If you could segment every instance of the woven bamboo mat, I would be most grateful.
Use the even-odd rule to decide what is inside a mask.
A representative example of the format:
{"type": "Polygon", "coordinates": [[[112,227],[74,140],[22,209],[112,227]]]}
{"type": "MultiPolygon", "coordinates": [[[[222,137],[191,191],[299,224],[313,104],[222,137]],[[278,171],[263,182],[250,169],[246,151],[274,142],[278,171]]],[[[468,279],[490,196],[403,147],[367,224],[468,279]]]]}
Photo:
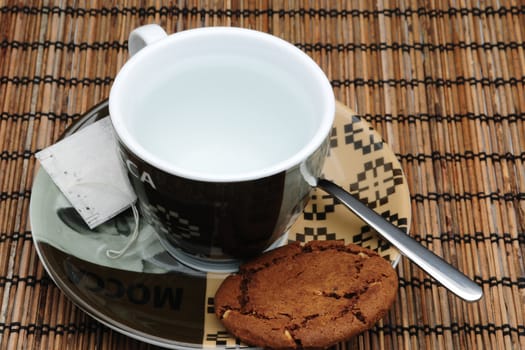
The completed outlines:
{"type": "Polygon", "coordinates": [[[518,0],[482,1],[343,1],[246,0],[116,1],[20,1],[0,0],[0,308],[0,349],[148,349],[154,347],[129,338],[98,323],[72,304],[47,276],[33,246],[28,210],[36,163],[34,153],[58,140],[64,129],[95,104],[107,98],[113,78],[127,58],[127,35],[133,27],[152,22],[161,24],[169,33],[195,27],[221,25],[246,27],[268,32],[290,41],[317,60],[331,80],[336,96],[369,122],[393,148],[408,178],[413,216],[410,234],[481,284],[485,295],[480,302],[469,304],[456,298],[404,259],[398,267],[400,286],[397,299],[390,313],[374,329],[338,347],[348,349],[525,349],[525,5],[518,0]]]}

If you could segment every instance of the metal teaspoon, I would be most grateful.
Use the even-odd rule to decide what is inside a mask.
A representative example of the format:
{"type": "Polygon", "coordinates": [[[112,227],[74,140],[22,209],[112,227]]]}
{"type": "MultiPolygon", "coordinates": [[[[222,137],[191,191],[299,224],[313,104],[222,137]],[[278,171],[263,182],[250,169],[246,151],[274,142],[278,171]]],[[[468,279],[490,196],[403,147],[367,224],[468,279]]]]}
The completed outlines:
{"type": "Polygon", "coordinates": [[[483,294],[481,287],[474,282],[461,272],[444,260],[432,252],[395,226],[375,212],[349,193],[337,185],[325,179],[318,179],[317,186],[333,196],[341,202],[356,215],[376,231],[386,240],[396,247],[402,254],[443,285],[447,289],[461,298],[470,302],[479,300],[483,294]]]}

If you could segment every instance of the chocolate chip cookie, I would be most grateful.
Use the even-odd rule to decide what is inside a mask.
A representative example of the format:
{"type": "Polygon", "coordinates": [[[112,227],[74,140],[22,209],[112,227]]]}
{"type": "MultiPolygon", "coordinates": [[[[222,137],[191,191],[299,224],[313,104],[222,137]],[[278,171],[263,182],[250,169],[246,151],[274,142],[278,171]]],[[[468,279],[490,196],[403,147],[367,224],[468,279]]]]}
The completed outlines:
{"type": "Polygon", "coordinates": [[[269,252],[241,266],[239,272],[226,278],[219,288],[215,296],[215,305],[216,315],[231,333],[249,345],[275,349],[302,349],[325,348],[347,339],[371,327],[384,316],[394,301],[398,285],[397,275],[390,263],[371,250],[352,244],[346,245],[341,241],[313,241],[302,246],[298,243],[293,243],[269,252]]]}

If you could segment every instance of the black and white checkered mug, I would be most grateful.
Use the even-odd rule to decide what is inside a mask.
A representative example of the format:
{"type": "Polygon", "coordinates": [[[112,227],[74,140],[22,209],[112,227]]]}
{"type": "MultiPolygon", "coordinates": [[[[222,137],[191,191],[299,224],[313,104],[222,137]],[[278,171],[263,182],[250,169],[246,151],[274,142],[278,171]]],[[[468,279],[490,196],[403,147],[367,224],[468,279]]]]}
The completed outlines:
{"type": "Polygon", "coordinates": [[[331,131],[335,110],[335,100],[331,86],[325,74],[311,58],[290,43],[271,35],[242,28],[212,27],[188,30],[168,35],[158,25],[147,25],[133,30],[129,39],[130,57],[117,76],[110,92],[109,106],[122,160],[138,198],[142,215],[156,230],[161,242],[168,252],[177,257],[185,256],[209,265],[257,255],[282,237],[304,207],[310,191],[309,176],[319,177],[328,149],[328,138],[331,131]]]}

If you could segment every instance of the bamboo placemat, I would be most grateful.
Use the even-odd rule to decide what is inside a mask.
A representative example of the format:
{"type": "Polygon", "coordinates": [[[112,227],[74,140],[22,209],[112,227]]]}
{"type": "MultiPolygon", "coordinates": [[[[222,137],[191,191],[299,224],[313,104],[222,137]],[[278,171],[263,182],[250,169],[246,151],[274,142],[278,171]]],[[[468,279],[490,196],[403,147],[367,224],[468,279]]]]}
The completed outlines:
{"type": "Polygon", "coordinates": [[[337,97],[370,122],[391,146],[401,163],[409,183],[413,217],[410,234],[481,284],[485,295],[480,302],[468,304],[453,296],[403,258],[397,269],[400,283],[397,299],[390,313],[375,328],[338,347],[345,349],[524,349],[525,340],[525,5],[518,0],[486,1],[290,1],[253,0],[121,1],[19,1],[0,0],[0,290],[0,344],[2,349],[148,349],[154,347],[129,338],[102,326],[73,305],[47,276],[35,252],[27,213],[36,166],[34,153],[58,140],[64,129],[94,105],[107,97],[114,77],[127,58],[127,36],[132,28],[148,23],[159,23],[170,33],[189,28],[219,25],[246,27],[268,32],[290,41],[314,58],[330,78],[337,97]]]}

